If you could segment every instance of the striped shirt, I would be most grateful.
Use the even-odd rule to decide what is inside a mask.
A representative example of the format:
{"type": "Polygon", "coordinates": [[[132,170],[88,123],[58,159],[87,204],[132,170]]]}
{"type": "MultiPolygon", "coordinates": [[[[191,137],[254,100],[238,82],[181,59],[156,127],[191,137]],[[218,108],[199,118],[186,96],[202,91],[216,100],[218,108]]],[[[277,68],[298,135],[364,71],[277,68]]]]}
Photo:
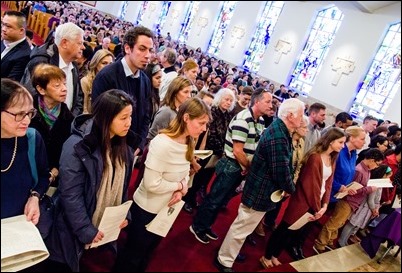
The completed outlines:
{"type": "Polygon", "coordinates": [[[243,151],[244,151],[247,157],[251,157],[254,153],[256,149],[259,140],[264,129],[264,121],[262,117],[259,117],[257,121],[253,118],[252,108],[247,108],[235,115],[229,125],[226,133],[224,150],[227,157],[234,159],[236,159],[233,153],[233,141],[244,143],[243,151]]]}

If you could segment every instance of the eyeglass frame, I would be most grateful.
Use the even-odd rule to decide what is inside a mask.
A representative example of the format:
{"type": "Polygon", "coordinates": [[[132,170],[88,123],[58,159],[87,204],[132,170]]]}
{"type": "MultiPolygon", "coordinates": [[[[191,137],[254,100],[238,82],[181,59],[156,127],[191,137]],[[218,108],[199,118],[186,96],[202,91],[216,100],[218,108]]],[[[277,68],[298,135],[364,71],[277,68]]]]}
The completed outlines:
{"type": "Polygon", "coordinates": [[[13,113],[6,110],[2,110],[5,112],[9,114],[14,116],[14,120],[17,122],[20,122],[24,120],[27,115],[30,119],[31,120],[35,117],[38,111],[36,111],[38,110],[34,108],[25,113],[24,111],[17,113],[13,113]],[[23,114],[22,118],[18,120],[17,121],[17,116],[21,115],[23,114]],[[28,115],[32,114],[31,115],[31,116],[28,115]]]}

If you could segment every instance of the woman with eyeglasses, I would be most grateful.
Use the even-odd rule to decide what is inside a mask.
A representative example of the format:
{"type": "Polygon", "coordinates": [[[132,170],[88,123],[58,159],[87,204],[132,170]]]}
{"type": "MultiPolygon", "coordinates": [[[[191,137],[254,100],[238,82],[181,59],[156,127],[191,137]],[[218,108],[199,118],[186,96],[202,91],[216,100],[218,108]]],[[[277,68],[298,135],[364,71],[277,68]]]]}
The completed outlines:
{"type": "Polygon", "coordinates": [[[56,66],[48,64],[40,64],[35,67],[32,77],[32,83],[37,93],[34,99],[34,107],[38,110],[38,114],[33,119],[29,126],[35,128],[41,135],[46,145],[50,174],[50,181],[54,187],[57,185],[59,170],[59,161],[62,149],[64,143],[70,135],[71,129],[71,124],[74,118],[72,114],[65,103],[67,92],[66,79],[66,75],[63,70],[56,66]]]}
{"type": "Polygon", "coordinates": [[[38,178],[38,183],[35,183],[31,170],[28,154],[28,143],[27,130],[32,118],[36,115],[37,111],[33,106],[33,98],[27,89],[17,82],[6,78],[1,78],[1,85],[1,182],[1,219],[21,215],[25,215],[27,220],[36,225],[38,223],[40,215],[39,204],[39,198],[45,193],[49,180],[49,173],[47,163],[46,149],[41,136],[36,130],[35,132],[35,155],[38,178]]]}

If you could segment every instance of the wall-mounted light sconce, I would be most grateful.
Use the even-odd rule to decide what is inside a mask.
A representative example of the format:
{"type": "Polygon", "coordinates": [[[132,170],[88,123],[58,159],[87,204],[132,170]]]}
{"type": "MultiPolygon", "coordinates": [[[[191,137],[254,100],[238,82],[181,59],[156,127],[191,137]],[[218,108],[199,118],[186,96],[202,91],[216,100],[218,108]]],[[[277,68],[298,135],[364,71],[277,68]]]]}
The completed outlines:
{"type": "Polygon", "coordinates": [[[275,58],[274,56],[274,61],[275,63],[279,63],[280,59],[282,55],[282,54],[286,54],[291,51],[292,45],[290,42],[283,40],[278,40],[278,41],[275,47],[275,51],[277,51],[275,58]]]}
{"type": "Polygon", "coordinates": [[[244,37],[245,33],[245,28],[240,26],[234,26],[232,30],[231,31],[231,35],[233,38],[233,42],[231,47],[234,48],[236,44],[236,42],[244,37]]]}
{"type": "Polygon", "coordinates": [[[179,16],[179,11],[175,9],[172,9],[171,12],[171,21],[170,26],[172,26],[174,22],[179,16]]]}
{"type": "Polygon", "coordinates": [[[197,24],[200,28],[199,32],[198,32],[197,36],[200,36],[201,30],[207,26],[208,24],[208,18],[204,17],[199,17],[197,24]]]}
{"type": "Polygon", "coordinates": [[[350,60],[350,56],[349,58],[343,58],[337,57],[332,65],[332,70],[336,71],[337,72],[335,76],[332,81],[332,85],[337,85],[342,75],[343,74],[347,75],[353,71],[355,67],[354,63],[356,63],[354,61],[350,60]]]}

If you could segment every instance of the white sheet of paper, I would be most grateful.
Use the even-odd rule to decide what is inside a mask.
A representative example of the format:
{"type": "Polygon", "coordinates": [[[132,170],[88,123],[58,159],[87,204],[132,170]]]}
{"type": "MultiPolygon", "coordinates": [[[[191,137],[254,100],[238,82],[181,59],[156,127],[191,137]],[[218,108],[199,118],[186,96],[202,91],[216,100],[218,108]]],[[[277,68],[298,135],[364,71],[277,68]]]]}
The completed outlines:
{"type": "Polygon", "coordinates": [[[153,220],[147,225],[146,224],[146,229],[150,232],[154,233],[160,236],[165,237],[172,226],[174,222],[182,208],[185,203],[182,199],[180,201],[171,207],[168,207],[167,205],[163,208],[159,212],[153,220]]]}
{"type": "MultiPolygon", "coordinates": [[[[353,189],[357,190],[363,187],[360,183],[354,182],[351,183],[346,186],[349,189],[353,189]]],[[[343,192],[339,192],[333,196],[336,197],[334,198],[341,199],[347,195],[348,195],[348,190],[347,190],[343,192]]]]}
{"type": "Polygon", "coordinates": [[[106,243],[117,240],[121,230],[119,227],[126,218],[129,210],[133,201],[129,200],[124,203],[118,206],[110,207],[106,207],[104,212],[100,223],[98,229],[104,233],[104,238],[97,243],[91,243],[90,248],[97,247],[106,243]]]}
{"type": "Polygon", "coordinates": [[[394,201],[392,205],[392,208],[401,208],[401,200],[398,195],[396,195],[394,201]]]}
{"type": "Polygon", "coordinates": [[[1,220],[1,272],[13,272],[21,270],[36,264],[46,259],[49,255],[49,253],[38,230],[32,222],[27,221],[25,215],[18,216],[7,218],[1,220]]]}
{"type": "Polygon", "coordinates": [[[213,151],[211,150],[195,150],[194,153],[195,156],[201,159],[205,159],[212,155],[213,153],[213,151]]]}
{"type": "Polygon", "coordinates": [[[368,182],[367,186],[376,186],[378,188],[392,188],[393,186],[391,180],[389,178],[386,178],[382,179],[370,179],[368,182]]]}
{"type": "Polygon", "coordinates": [[[304,226],[305,224],[309,222],[309,219],[310,217],[314,217],[311,213],[307,212],[299,218],[295,223],[291,225],[288,229],[293,230],[297,230],[304,226]]]}

